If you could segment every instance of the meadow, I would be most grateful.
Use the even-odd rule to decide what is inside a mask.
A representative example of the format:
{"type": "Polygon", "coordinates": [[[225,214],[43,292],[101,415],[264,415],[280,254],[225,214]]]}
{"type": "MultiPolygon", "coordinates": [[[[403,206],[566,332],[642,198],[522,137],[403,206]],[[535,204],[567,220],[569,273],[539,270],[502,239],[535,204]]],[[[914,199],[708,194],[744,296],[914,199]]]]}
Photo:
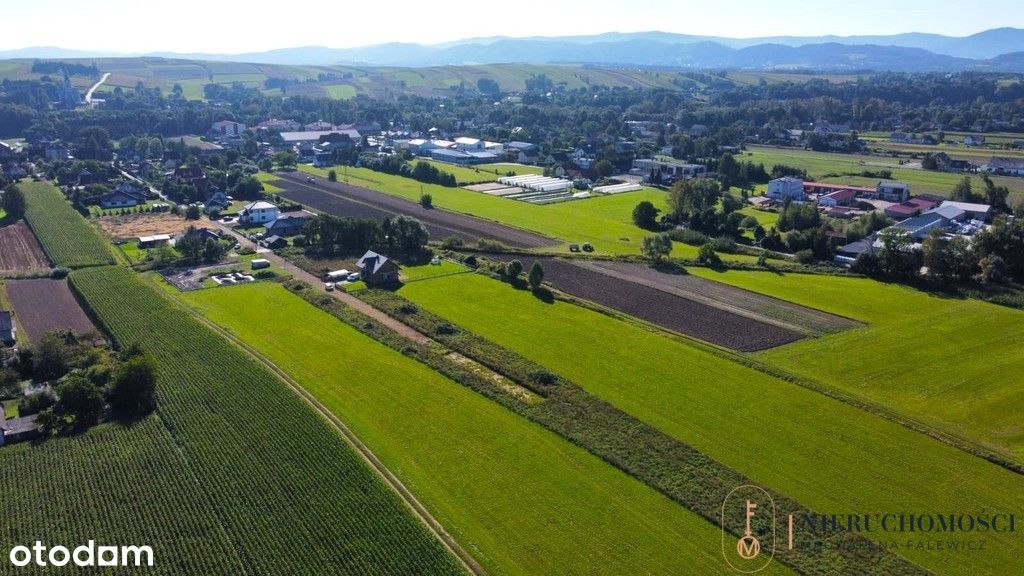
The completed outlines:
{"type": "Polygon", "coordinates": [[[866,322],[866,328],[803,341],[758,354],[764,361],[890,408],[895,411],[985,446],[1024,463],[1024,432],[1020,420],[1020,406],[1024,405],[1024,390],[1019,386],[1024,358],[1019,352],[1024,341],[1024,312],[976,300],[935,296],[908,287],[860,278],[740,271],[717,272],[702,268],[693,268],[690,273],[866,322]]]}
{"type": "MultiPolygon", "coordinates": [[[[349,167],[346,175],[338,174],[339,181],[347,180],[348,183],[419,202],[421,192],[430,193],[435,207],[468,214],[558,238],[567,242],[560,249],[567,252],[569,243],[590,242],[598,253],[615,254],[639,254],[642,238],[652,233],[633,225],[632,212],[638,202],[646,200],[663,209],[667,207],[666,194],[660,190],[650,189],[545,205],[537,205],[461,189],[419,183],[412,179],[375,172],[368,169],[349,167]]],[[[698,248],[676,242],[671,256],[679,258],[696,258],[698,248]]],[[[299,170],[325,178],[328,170],[302,165],[299,170]]],[[[753,263],[757,257],[722,254],[723,259],[753,263]]]]}
{"type": "MultiPolygon", "coordinates": [[[[892,172],[893,179],[909,183],[912,195],[927,193],[949,197],[957,183],[964,178],[962,174],[928,171],[899,163],[899,159],[877,156],[816,152],[808,150],[750,146],[746,152],[738,156],[739,160],[763,163],[770,172],[772,165],[781,164],[805,169],[811,178],[828,182],[874,187],[880,179],[860,176],[824,176],[828,174],[859,174],[865,171],[878,172],[885,169],[892,172]]],[[[1011,204],[1018,199],[1024,198],[1024,178],[993,176],[993,181],[998,185],[1006,185],[1011,191],[1011,204]]],[[[970,175],[974,192],[982,192],[985,186],[978,174],[970,175]]]]}
{"type": "MultiPolygon", "coordinates": [[[[400,294],[452,322],[508,348],[575,382],[586,390],[762,484],[818,510],[870,510],[874,512],[943,509],[1019,509],[1024,503],[1024,480],[1019,475],[882,418],[646,328],[563,302],[545,303],[528,293],[479,275],[460,275],[405,285],[400,294]]],[[[1004,571],[1022,551],[1020,540],[996,537],[988,554],[970,558],[956,553],[900,551],[902,555],[938,573],[973,574],[978,570],[1004,571]]]]}
{"type": "MultiPolygon", "coordinates": [[[[74,272],[69,280],[101,324],[120,346],[138,345],[156,361],[158,413],[172,438],[178,460],[153,463],[159,469],[184,469],[195,482],[187,488],[207,504],[200,509],[217,517],[220,530],[248,572],[271,574],[458,574],[462,572],[455,560],[350,446],[302,399],[266,367],[166,298],[126,267],[95,267],[74,272]]],[[[90,506],[86,509],[110,522],[127,522],[124,508],[90,506]]],[[[79,486],[70,482],[54,484],[62,499],[79,497],[79,486]]],[[[153,498],[147,485],[135,497],[153,498]]],[[[60,509],[50,509],[62,518],[60,509]]]]}
{"type": "Polygon", "coordinates": [[[109,245],[102,239],[97,230],[89,225],[72,207],[65,198],[61,191],[48,182],[25,182],[18,184],[25,196],[26,206],[25,218],[53,265],[71,268],[77,268],[109,264],[114,263],[113,254],[109,245]]]}
{"type": "Polygon", "coordinates": [[[348,425],[416,495],[455,538],[492,574],[581,574],[682,573],[688,569],[717,574],[725,568],[717,554],[719,529],[583,450],[463,386],[373,340],[276,284],[263,283],[185,293],[181,299],[274,362],[348,425]]]}

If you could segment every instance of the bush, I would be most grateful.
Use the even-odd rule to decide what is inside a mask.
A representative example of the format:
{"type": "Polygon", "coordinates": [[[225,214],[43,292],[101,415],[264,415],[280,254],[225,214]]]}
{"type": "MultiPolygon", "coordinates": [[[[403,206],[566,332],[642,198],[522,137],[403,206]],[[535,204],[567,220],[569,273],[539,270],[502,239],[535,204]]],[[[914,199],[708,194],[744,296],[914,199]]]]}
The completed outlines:
{"type": "Polygon", "coordinates": [[[296,247],[305,247],[307,244],[306,236],[300,235],[295,237],[292,241],[292,245],[296,247]]]}
{"type": "Polygon", "coordinates": [[[432,200],[432,195],[425,193],[421,195],[419,201],[422,207],[426,209],[430,209],[433,207],[432,200]]]}
{"type": "Polygon", "coordinates": [[[508,262],[505,267],[505,275],[510,279],[516,279],[521,274],[523,270],[523,266],[521,260],[515,259],[508,262]]]}
{"type": "Polygon", "coordinates": [[[336,182],[337,180],[337,174],[335,170],[331,169],[328,173],[327,177],[328,181],[332,182],[336,182]]]}
{"type": "Polygon", "coordinates": [[[794,256],[796,261],[801,264],[810,264],[815,261],[815,257],[813,251],[809,249],[802,249],[804,250],[797,251],[794,256]]]}
{"type": "Polygon", "coordinates": [[[553,373],[543,370],[537,370],[529,373],[529,379],[536,384],[546,386],[550,386],[556,383],[557,378],[553,373]]]}
{"type": "Polygon", "coordinates": [[[669,232],[669,235],[673,240],[694,246],[700,246],[708,242],[708,237],[704,234],[698,231],[690,229],[675,229],[669,232]]]}
{"type": "Polygon", "coordinates": [[[721,265],[721,259],[717,254],[712,243],[708,242],[701,246],[698,253],[698,261],[706,265],[713,266],[721,265]]]}
{"type": "Polygon", "coordinates": [[[723,236],[712,239],[711,244],[716,252],[733,253],[736,251],[737,245],[734,239],[726,236],[723,236]]]}
{"type": "Polygon", "coordinates": [[[440,245],[442,249],[449,250],[454,250],[460,248],[464,246],[464,241],[461,237],[455,236],[449,236],[442,241],[440,245]]]}
{"type": "Polygon", "coordinates": [[[63,279],[67,277],[70,272],[68,268],[61,267],[57,267],[52,269],[49,276],[53,279],[63,279]]]}
{"type": "Polygon", "coordinates": [[[19,411],[22,416],[26,416],[36,414],[51,407],[56,403],[56,399],[52,392],[48,390],[44,390],[25,395],[19,402],[19,411]]]}

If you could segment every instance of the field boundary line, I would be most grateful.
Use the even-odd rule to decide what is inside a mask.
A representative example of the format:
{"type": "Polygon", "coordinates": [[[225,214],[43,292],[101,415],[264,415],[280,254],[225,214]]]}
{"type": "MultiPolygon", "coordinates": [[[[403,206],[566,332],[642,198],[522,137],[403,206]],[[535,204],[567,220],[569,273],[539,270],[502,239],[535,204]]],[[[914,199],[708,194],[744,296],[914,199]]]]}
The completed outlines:
{"type": "MultiPolygon", "coordinates": [[[[340,433],[342,437],[378,475],[382,479],[389,485],[407,507],[435,536],[449,552],[453,554],[467,572],[476,576],[486,576],[487,572],[455,539],[403,483],[398,477],[394,475],[369,447],[365,445],[351,429],[338,417],[331,412],[308,391],[270,360],[227,330],[214,323],[176,298],[169,298],[176,305],[217,333],[223,336],[270,370],[289,386],[293,391],[302,398],[323,418],[340,433]]],[[[148,282],[155,282],[155,278],[149,277],[148,282]]]]}
{"type": "Polygon", "coordinates": [[[610,317],[630,323],[675,339],[724,359],[740,364],[772,377],[810,390],[921,434],[967,454],[992,463],[1014,473],[1024,475],[1024,464],[1008,456],[1003,455],[976,442],[940,429],[934,426],[910,417],[882,405],[833,388],[814,379],[797,375],[767,364],[750,355],[732,351],[684,334],[679,333],[585,299],[552,289],[557,298],[569,303],[581,306],[610,317]]]}

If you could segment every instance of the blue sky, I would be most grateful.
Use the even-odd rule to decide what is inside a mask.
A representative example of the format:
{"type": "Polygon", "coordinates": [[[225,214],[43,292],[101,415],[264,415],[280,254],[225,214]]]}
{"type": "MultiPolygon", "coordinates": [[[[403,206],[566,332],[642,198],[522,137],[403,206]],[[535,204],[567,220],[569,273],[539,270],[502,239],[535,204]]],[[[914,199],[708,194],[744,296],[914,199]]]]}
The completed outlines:
{"type": "Polygon", "coordinates": [[[124,52],[172,51],[234,53],[304,45],[348,47],[395,41],[433,43],[481,36],[548,36],[654,30],[735,37],[835,34],[839,35],[884,34],[914,31],[962,36],[990,28],[1006,26],[1024,27],[1024,14],[1018,0],[973,0],[968,7],[961,1],[933,0],[731,0],[718,2],[675,0],[473,0],[352,2],[343,0],[306,0],[295,2],[247,2],[208,0],[171,0],[163,3],[140,0],[5,0],[1,9],[0,49],[41,46],[124,52]]]}

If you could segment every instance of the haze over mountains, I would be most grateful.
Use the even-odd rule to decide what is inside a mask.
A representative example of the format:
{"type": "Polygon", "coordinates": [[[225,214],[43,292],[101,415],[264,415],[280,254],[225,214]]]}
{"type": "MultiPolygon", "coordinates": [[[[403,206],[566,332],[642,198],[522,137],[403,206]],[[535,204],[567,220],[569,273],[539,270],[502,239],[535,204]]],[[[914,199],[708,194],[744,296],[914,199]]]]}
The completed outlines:
{"type": "Polygon", "coordinates": [[[1024,72],[1024,29],[999,28],[964,37],[951,37],[934,34],[910,33],[887,36],[762,37],[742,39],[657,32],[613,33],[585,36],[511,38],[503,37],[476,38],[431,45],[396,43],[341,49],[318,46],[296,47],[238,54],[182,53],[118,54],[47,47],[0,51],[0,58],[84,58],[118,56],[144,56],[282,64],[327,65],[332,64],[357,64],[379,66],[427,66],[508,63],[589,63],[700,68],[856,70],[931,71],[992,70],[1024,72]]]}

